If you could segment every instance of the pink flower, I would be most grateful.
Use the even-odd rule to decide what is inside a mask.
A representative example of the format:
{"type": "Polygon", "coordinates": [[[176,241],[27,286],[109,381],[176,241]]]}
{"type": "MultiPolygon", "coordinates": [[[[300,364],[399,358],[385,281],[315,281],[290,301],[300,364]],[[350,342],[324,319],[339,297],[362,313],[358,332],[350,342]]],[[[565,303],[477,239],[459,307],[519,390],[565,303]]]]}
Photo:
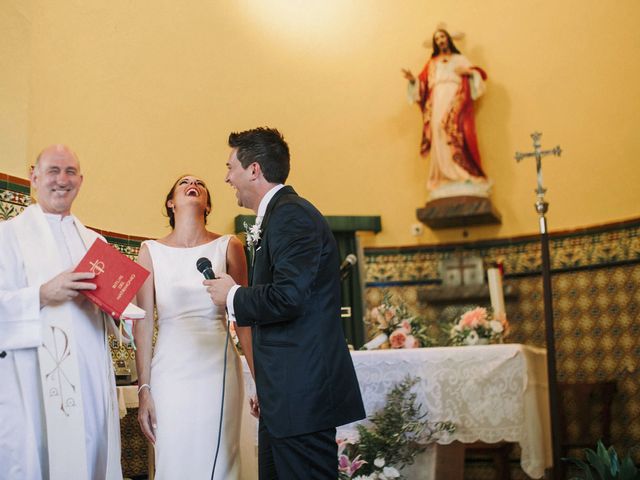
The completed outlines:
{"type": "Polygon", "coordinates": [[[336,440],[338,447],[338,456],[341,457],[346,447],[349,443],[346,439],[336,439],[336,440]]]}
{"type": "Polygon", "coordinates": [[[407,333],[403,328],[399,328],[392,332],[389,338],[389,342],[392,348],[403,348],[405,344],[407,337],[407,333]]]}
{"type": "Polygon", "coordinates": [[[465,312],[462,316],[459,323],[462,327],[467,327],[473,329],[477,327],[486,323],[487,317],[487,309],[480,307],[475,308],[475,309],[465,312]]]}
{"type": "Polygon", "coordinates": [[[385,319],[388,321],[390,321],[395,317],[396,313],[395,307],[391,306],[393,307],[389,307],[384,313],[385,319]]]}
{"type": "Polygon", "coordinates": [[[385,329],[388,323],[385,317],[383,307],[374,307],[370,312],[371,318],[376,325],[381,329],[385,329]]]}
{"type": "Polygon", "coordinates": [[[420,345],[417,339],[412,335],[407,335],[407,336],[404,343],[404,348],[418,348],[420,345]]]}
{"type": "Polygon", "coordinates": [[[406,332],[409,333],[411,332],[411,324],[408,320],[404,319],[400,324],[403,329],[405,329],[406,332]]]}
{"type": "Polygon", "coordinates": [[[361,459],[359,454],[352,462],[346,455],[340,455],[339,460],[339,471],[340,471],[348,475],[348,477],[352,477],[355,472],[363,465],[368,462],[361,459]]]}

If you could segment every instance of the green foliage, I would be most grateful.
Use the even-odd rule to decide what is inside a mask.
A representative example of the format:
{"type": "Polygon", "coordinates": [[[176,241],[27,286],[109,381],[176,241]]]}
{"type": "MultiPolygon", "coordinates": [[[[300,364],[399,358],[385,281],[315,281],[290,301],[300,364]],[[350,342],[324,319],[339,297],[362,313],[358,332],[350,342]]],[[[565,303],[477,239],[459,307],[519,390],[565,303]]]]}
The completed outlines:
{"type": "Polygon", "coordinates": [[[563,460],[576,466],[580,471],[580,476],[570,479],[597,480],[640,480],[640,473],[634,464],[629,454],[621,461],[613,447],[605,448],[601,441],[598,441],[596,451],[589,449],[585,449],[585,454],[587,462],[573,458],[563,458],[563,460]]]}
{"type": "Polygon", "coordinates": [[[383,458],[386,465],[392,465],[398,469],[413,463],[416,455],[426,449],[429,443],[433,442],[437,434],[444,432],[452,433],[456,427],[450,422],[440,422],[432,423],[427,420],[428,413],[421,413],[421,406],[416,404],[416,394],[410,390],[419,380],[407,376],[402,382],[397,385],[388,393],[385,407],[373,415],[370,420],[372,427],[368,428],[358,424],[359,442],[350,446],[349,457],[354,458],[359,455],[367,462],[357,471],[358,475],[369,475],[375,470],[374,461],[378,458],[383,458]]]}

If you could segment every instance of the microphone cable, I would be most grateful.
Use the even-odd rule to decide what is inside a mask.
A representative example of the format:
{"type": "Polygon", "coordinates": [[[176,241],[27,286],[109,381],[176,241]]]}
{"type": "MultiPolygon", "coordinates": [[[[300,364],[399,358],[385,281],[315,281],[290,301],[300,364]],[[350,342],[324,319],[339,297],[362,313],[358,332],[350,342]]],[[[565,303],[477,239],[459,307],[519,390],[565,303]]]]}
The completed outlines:
{"type": "Polygon", "coordinates": [[[221,397],[220,416],[217,442],[216,449],[212,471],[211,476],[211,480],[213,480],[214,476],[219,452],[223,422],[224,402],[225,398],[226,384],[227,362],[227,357],[228,347],[230,340],[230,322],[227,318],[227,327],[226,332],[224,353],[223,372],[222,392],[221,397]]]}
{"type": "MultiPolygon", "coordinates": [[[[211,480],[213,480],[215,473],[220,446],[223,423],[224,404],[226,388],[227,358],[228,348],[230,341],[230,321],[227,317],[227,326],[226,330],[224,354],[223,367],[223,375],[221,399],[220,411],[220,415],[216,448],[211,476],[211,480]]],[[[196,268],[207,280],[216,279],[216,277],[212,267],[211,261],[205,257],[200,257],[196,263],[196,268]]]]}

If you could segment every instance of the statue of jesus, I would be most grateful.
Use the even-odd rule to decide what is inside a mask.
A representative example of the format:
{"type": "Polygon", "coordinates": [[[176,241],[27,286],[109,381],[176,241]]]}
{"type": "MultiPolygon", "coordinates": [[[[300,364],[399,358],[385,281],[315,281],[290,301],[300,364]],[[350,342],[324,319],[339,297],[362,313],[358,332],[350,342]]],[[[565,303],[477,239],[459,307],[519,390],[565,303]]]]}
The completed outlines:
{"type": "Polygon", "coordinates": [[[421,155],[426,156],[430,151],[430,162],[427,185],[427,189],[431,192],[431,198],[460,195],[487,196],[490,184],[481,166],[475,128],[473,101],[484,93],[484,81],[487,77],[486,73],[480,68],[471,64],[469,60],[461,54],[454,44],[450,34],[445,29],[437,29],[432,38],[433,50],[431,57],[417,78],[409,70],[403,69],[403,74],[409,81],[409,94],[411,99],[419,105],[423,116],[423,130],[421,148],[421,155]]]}

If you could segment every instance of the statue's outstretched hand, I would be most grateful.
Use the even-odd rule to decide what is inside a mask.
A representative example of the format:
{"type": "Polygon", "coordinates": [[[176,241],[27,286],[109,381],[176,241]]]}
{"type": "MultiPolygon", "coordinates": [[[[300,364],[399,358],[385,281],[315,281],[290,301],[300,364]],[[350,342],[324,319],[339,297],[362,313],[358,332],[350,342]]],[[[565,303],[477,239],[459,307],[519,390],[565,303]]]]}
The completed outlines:
{"type": "Polygon", "coordinates": [[[415,82],[415,78],[411,71],[408,69],[401,69],[403,73],[403,76],[412,83],[415,82]]]}

